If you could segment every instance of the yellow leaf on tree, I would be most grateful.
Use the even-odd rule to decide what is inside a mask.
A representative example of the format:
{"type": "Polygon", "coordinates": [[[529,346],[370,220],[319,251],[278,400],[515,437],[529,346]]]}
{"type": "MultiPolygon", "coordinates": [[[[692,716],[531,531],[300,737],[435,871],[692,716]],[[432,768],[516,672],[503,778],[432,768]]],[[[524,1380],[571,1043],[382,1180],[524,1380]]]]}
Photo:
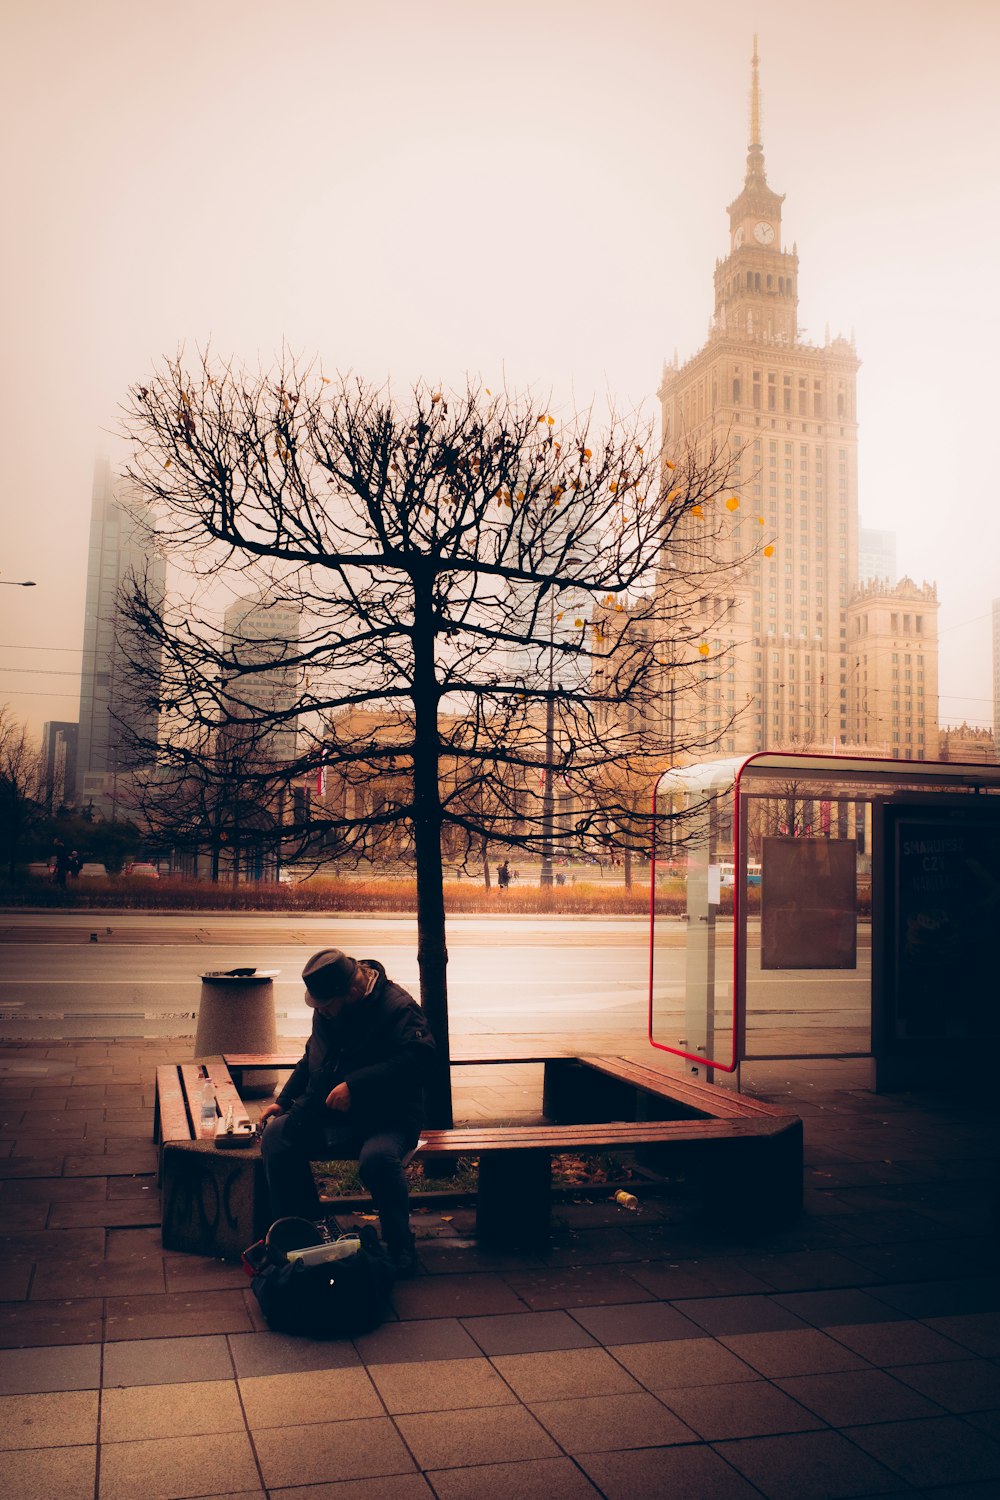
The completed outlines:
{"type": "Polygon", "coordinates": [[[618,486],[616,482],[612,481],[609,486],[610,493],[617,493],[618,486]]]}
{"type": "Polygon", "coordinates": [[[734,512],[739,506],[740,502],[738,496],[732,495],[725,501],[726,507],[729,511],[734,512]]]}
{"type": "Polygon", "coordinates": [[[164,465],[165,470],[166,469],[172,466],[173,459],[168,457],[164,465]]]}
{"type": "Polygon", "coordinates": [[[434,393],[431,398],[432,404],[438,403],[441,399],[441,393],[434,393]]]}
{"type": "Polygon", "coordinates": [[[536,421],[536,425],[545,423],[545,415],[540,415],[536,421]]]}
{"type": "Polygon", "coordinates": [[[564,616],[564,612],[559,612],[556,616],[556,623],[560,622],[564,616]]]}
{"type": "Polygon", "coordinates": [[[703,507],[699,504],[697,504],[692,507],[691,515],[698,517],[702,517],[704,514],[703,507]]]}
{"type": "Polygon", "coordinates": [[[700,656],[707,657],[710,653],[710,648],[708,644],[703,642],[699,645],[698,649],[700,656]]]}
{"type": "Polygon", "coordinates": [[[488,396],[492,394],[490,389],[489,388],[485,388],[485,392],[488,396]]]}
{"type": "Polygon", "coordinates": [[[756,519],[758,524],[762,526],[765,524],[764,516],[758,515],[756,519]]]}
{"type": "Polygon", "coordinates": [[[763,549],[764,556],[769,557],[773,556],[775,550],[774,546],[770,544],[763,549]]]}
{"type": "Polygon", "coordinates": [[[524,491],[518,491],[516,497],[519,502],[524,500],[524,491]]]}
{"type": "Polygon", "coordinates": [[[574,626],[577,628],[582,628],[586,622],[581,618],[576,618],[574,621],[574,626]]]}
{"type": "Polygon", "coordinates": [[[667,459],[666,464],[667,468],[673,471],[676,467],[675,463],[667,459]]]}
{"type": "Polygon", "coordinates": [[[675,500],[679,497],[681,492],[680,489],[674,488],[667,494],[667,501],[671,502],[675,500]]]}
{"type": "Polygon", "coordinates": [[[555,420],[553,416],[549,415],[546,418],[547,423],[550,425],[554,425],[555,420]]]}
{"type": "Polygon", "coordinates": [[[592,456],[592,450],[586,447],[583,451],[583,456],[585,460],[589,460],[592,456]]]}

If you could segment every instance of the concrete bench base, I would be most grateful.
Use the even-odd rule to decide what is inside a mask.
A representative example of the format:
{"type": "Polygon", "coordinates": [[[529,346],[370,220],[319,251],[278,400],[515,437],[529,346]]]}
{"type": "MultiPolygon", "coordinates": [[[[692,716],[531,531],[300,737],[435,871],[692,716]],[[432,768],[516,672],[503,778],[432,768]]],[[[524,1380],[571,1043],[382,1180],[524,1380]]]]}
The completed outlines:
{"type": "Polygon", "coordinates": [[[258,1146],[229,1150],[218,1149],[212,1141],[190,1140],[163,1143],[161,1158],[162,1194],[162,1243],[165,1250],[184,1251],[214,1258],[237,1259],[247,1247],[265,1234],[270,1224],[269,1198],[258,1146]]]}

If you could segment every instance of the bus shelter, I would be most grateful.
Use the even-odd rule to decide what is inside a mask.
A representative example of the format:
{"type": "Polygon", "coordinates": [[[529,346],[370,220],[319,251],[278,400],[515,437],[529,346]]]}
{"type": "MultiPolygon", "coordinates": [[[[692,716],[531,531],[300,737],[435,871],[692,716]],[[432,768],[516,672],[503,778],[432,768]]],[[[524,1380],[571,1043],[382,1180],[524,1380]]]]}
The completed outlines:
{"type": "Polygon", "coordinates": [[[683,1060],[693,1075],[738,1086],[742,1062],[833,1057],[871,1057],[873,1088],[953,1083],[962,1076],[961,1062],[1000,1040],[1000,1002],[993,937],[1000,919],[1000,765],[902,761],[855,756],[767,752],[668,770],[656,782],[651,891],[649,1042],[683,1060]]]}

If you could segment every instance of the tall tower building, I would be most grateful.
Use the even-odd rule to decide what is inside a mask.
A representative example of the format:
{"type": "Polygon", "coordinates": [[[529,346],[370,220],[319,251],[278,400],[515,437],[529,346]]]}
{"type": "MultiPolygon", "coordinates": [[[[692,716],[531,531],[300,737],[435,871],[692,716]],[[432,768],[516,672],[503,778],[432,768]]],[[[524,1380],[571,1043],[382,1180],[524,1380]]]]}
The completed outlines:
{"type": "Polygon", "coordinates": [[[158,663],[151,655],[146,664],[140,702],[121,643],[119,592],[130,576],[145,577],[152,598],[162,598],[165,590],[165,563],[150,547],[150,534],[139,502],[130,503],[113,482],[110,461],[102,458],[95,466],[88,561],[78,742],[76,797],[79,805],[111,818],[120,812],[121,777],[137,766],[133,738],[154,742],[158,715],[146,705],[157,697],[158,663]]]}
{"type": "Polygon", "coordinates": [[[79,726],[76,722],[48,721],[43,725],[42,755],[43,773],[43,797],[46,810],[51,816],[60,806],[72,804],[75,798],[77,747],[79,726]]]}
{"type": "Polygon", "coordinates": [[[995,743],[1000,750],[1000,598],[992,600],[992,663],[993,701],[993,734],[995,743]]]}
{"type": "Polygon", "coordinates": [[[251,728],[262,715],[279,715],[279,726],[253,737],[254,758],[275,763],[290,762],[296,755],[297,718],[294,712],[301,675],[299,665],[284,665],[285,658],[298,650],[301,614],[298,609],[287,604],[257,599],[236,600],[224,613],[225,651],[234,668],[229,685],[228,701],[234,722],[226,731],[229,743],[249,745],[248,735],[239,729],[243,720],[251,728]]]}
{"type": "Polygon", "coordinates": [[[729,207],[729,250],[715,266],[713,316],[706,345],[682,366],[666,367],[659,393],[666,451],[692,449],[704,461],[714,452],[730,455],[734,463],[733,558],[758,548],[726,600],[708,601],[712,634],[728,657],[722,677],[678,707],[700,731],[707,753],[728,754],[806,743],[829,745],[849,735],[847,606],[858,575],[856,375],[859,365],[852,343],[840,336],[817,345],[803,337],[798,325],[798,253],[783,242],[782,196],[768,186],[762,145],[759,68],[755,38],[750,107],[750,142],[742,188],[729,207]],[[771,556],[763,556],[762,539],[772,547],[771,556]]]}
{"type": "Polygon", "coordinates": [[[897,582],[896,543],[896,532],[888,530],[868,528],[860,525],[859,533],[858,584],[862,586],[873,581],[887,582],[891,585],[897,582]]]}

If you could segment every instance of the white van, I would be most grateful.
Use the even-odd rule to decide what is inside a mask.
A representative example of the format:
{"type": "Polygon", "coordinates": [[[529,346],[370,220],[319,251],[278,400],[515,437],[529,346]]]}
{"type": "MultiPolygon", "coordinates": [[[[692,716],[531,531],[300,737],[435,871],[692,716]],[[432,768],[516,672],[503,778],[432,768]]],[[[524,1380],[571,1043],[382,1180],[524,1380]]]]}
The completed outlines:
{"type": "MultiPolygon", "coordinates": [[[[722,861],[720,865],[720,883],[723,888],[732,888],[735,884],[736,867],[733,861],[722,861]]],[[[747,865],[747,886],[759,886],[761,882],[762,869],[759,862],[749,861],[747,865]]]]}

